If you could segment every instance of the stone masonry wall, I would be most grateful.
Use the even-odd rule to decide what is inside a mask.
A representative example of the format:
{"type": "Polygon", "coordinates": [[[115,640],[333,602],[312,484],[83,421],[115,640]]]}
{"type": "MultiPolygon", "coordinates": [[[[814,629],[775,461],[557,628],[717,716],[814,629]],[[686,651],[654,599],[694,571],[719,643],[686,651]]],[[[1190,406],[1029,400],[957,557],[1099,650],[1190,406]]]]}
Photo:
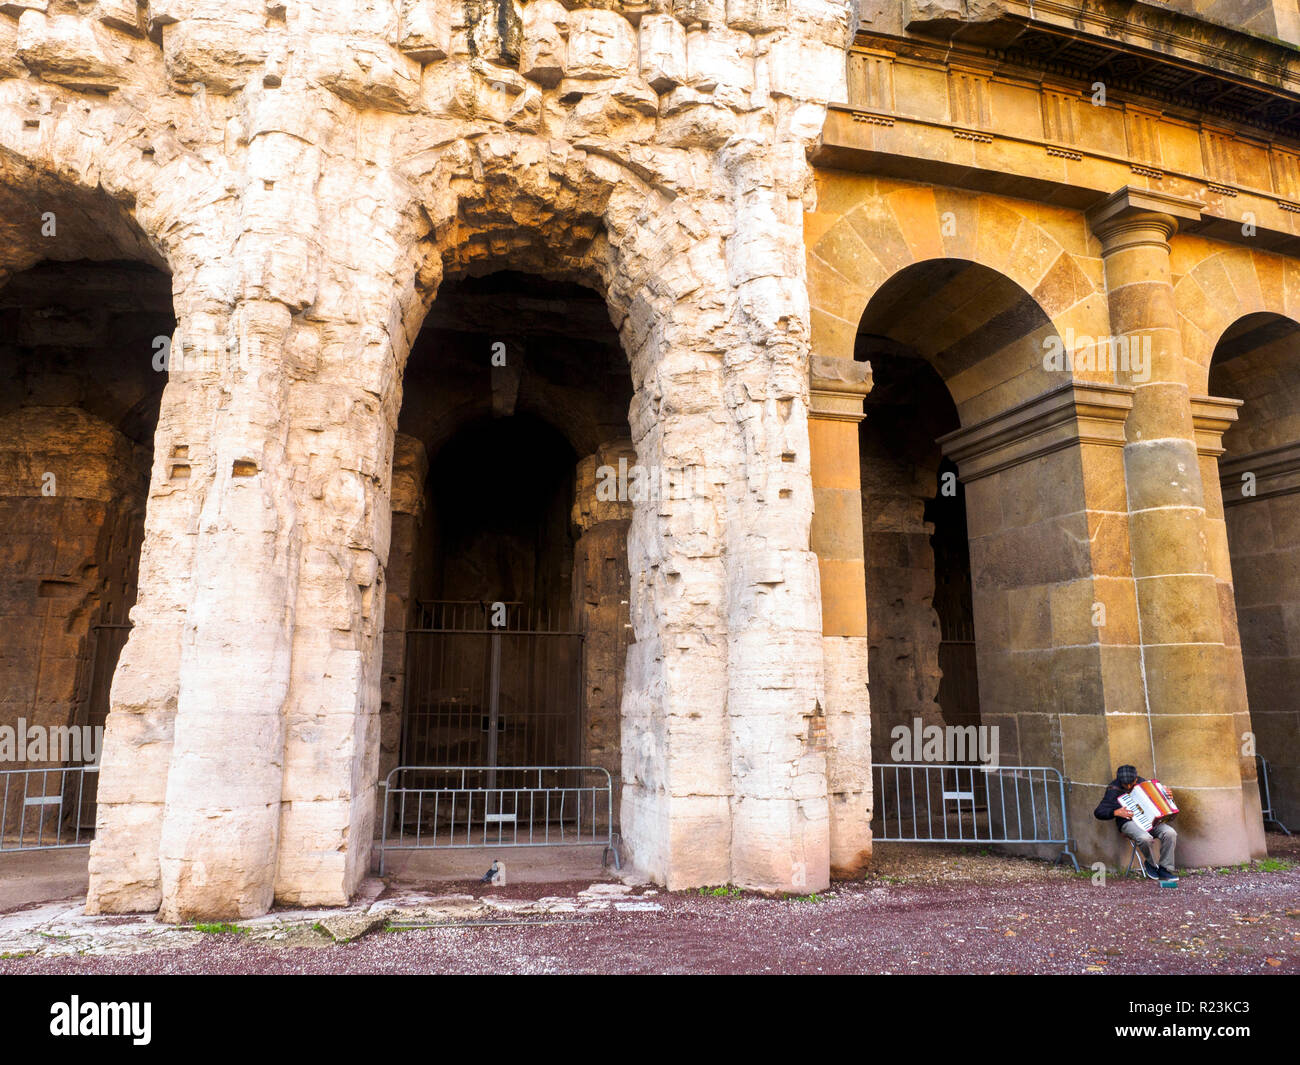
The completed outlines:
{"type": "Polygon", "coordinates": [[[471,4],[368,0],[329,5],[154,0],[142,5],[13,5],[0,12],[0,135],[6,188],[22,189],[2,272],[66,250],[38,236],[44,202],[88,208],[68,241],[104,230],[118,255],[166,261],[179,333],[212,357],[171,369],[158,423],[133,632],[115,678],[91,871],[91,911],[158,909],[166,920],[261,913],[272,903],[341,903],[366,873],[375,807],[393,442],[404,358],[443,277],[507,267],[590,284],[604,295],[633,370],[632,437],[640,463],[692,470],[699,496],[659,508],[635,507],[629,537],[632,644],[623,699],[623,835],[632,862],[670,887],[719,882],[810,891],[827,882],[825,757],[813,724],[823,685],[816,565],[808,546],[808,308],[803,278],[802,217],[811,189],[806,150],[822,126],[827,98],[842,96],[848,5],[822,0],[662,0],[588,8],[541,0],[471,4]]]}

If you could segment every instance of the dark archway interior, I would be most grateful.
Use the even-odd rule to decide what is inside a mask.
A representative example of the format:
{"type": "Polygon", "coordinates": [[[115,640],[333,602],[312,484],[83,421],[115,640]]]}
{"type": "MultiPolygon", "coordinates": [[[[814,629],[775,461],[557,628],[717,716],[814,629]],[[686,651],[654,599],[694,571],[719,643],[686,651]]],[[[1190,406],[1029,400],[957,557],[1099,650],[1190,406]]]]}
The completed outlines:
{"type": "Polygon", "coordinates": [[[429,587],[434,600],[495,602],[525,605],[538,614],[568,618],[574,553],[570,522],[577,455],[562,434],[533,415],[519,414],[506,418],[481,420],[463,428],[442,447],[431,465],[428,483],[432,528],[437,530],[430,561],[429,587]]]}
{"type": "MultiPolygon", "coordinates": [[[[137,261],[45,261],[14,275],[0,290],[0,618],[7,635],[0,653],[0,727],[25,721],[28,730],[105,724],[112,676],[129,628],[129,611],[134,604],[155,431],[167,374],[155,367],[156,339],[175,332],[169,276],[137,261]]],[[[99,751],[47,744],[43,754],[30,745],[12,768],[92,761],[99,751]]],[[[93,826],[94,775],[73,810],[64,805],[58,832],[69,833],[79,810],[83,826],[93,826]]]]}
{"type": "Polygon", "coordinates": [[[417,489],[412,499],[395,501],[386,641],[401,642],[400,672],[386,678],[384,764],[425,765],[483,766],[604,764],[618,772],[618,712],[626,647],[627,511],[594,511],[589,502],[594,464],[630,450],[628,414],[633,392],[626,359],[602,297],[580,285],[509,271],[445,281],[408,359],[394,468],[404,462],[417,489]]]}
{"type": "Polygon", "coordinates": [[[980,723],[965,492],[952,462],[942,456],[936,439],[958,428],[957,412],[947,389],[932,365],[883,336],[859,335],[859,355],[871,361],[874,381],[859,432],[869,645],[869,682],[873,728],[873,757],[880,765],[890,761],[891,729],[921,719],[926,724],[970,725],[980,723]]]}

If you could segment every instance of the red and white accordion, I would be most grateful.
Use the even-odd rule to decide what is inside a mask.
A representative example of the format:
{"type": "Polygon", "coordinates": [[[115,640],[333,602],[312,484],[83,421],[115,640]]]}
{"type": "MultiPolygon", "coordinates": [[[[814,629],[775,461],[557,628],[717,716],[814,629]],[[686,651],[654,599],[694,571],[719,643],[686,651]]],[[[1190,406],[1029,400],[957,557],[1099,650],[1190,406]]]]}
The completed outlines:
{"type": "Polygon", "coordinates": [[[1168,788],[1156,780],[1146,780],[1134,786],[1128,793],[1119,795],[1119,804],[1132,813],[1132,820],[1148,833],[1155,823],[1179,813],[1178,809],[1168,788]]]}

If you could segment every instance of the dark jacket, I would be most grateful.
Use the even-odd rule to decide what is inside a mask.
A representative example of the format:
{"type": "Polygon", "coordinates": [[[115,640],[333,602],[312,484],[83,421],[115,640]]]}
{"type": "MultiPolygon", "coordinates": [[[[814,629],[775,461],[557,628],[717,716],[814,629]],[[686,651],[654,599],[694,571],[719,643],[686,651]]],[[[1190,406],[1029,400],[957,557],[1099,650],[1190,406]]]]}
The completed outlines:
{"type": "MultiPolygon", "coordinates": [[[[1119,783],[1117,778],[1108,785],[1101,801],[1094,812],[1094,817],[1099,820],[1114,820],[1118,831],[1122,831],[1123,819],[1114,818],[1115,810],[1120,806],[1119,797],[1127,792],[1119,783]]],[[[1134,782],[1134,786],[1144,782],[1145,778],[1138,776],[1134,782]]]]}

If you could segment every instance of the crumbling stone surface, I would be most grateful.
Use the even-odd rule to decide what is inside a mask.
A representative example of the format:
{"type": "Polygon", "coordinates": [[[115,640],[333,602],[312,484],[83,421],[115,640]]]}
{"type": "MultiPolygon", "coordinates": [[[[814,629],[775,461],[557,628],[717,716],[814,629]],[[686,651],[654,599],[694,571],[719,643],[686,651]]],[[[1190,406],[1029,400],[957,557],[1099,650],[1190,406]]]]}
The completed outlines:
{"type": "Polygon", "coordinates": [[[825,751],[807,738],[823,684],[816,567],[810,550],[807,418],[808,303],[803,279],[802,214],[813,190],[806,152],[842,84],[850,5],[832,0],[580,4],[376,2],[321,5],[149,1],[135,22],[119,4],[0,15],[0,39],[17,43],[0,72],[0,141],[6,204],[0,279],[45,257],[137,258],[170,269],[177,329],[197,358],[171,371],[159,412],[133,631],[115,678],[91,867],[90,911],[158,910],[166,920],[245,917],[281,903],[343,903],[364,876],[374,827],[394,442],[405,358],[443,279],[506,268],[592,285],[605,299],[632,369],[631,437],[639,463],[692,471],[695,497],[633,508],[628,535],[631,634],[622,704],[623,837],[634,863],[671,887],[728,881],[771,889],[817,890],[828,879],[825,751]],[[51,209],[65,222],[55,238],[41,237],[41,215],[51,209]]]}

